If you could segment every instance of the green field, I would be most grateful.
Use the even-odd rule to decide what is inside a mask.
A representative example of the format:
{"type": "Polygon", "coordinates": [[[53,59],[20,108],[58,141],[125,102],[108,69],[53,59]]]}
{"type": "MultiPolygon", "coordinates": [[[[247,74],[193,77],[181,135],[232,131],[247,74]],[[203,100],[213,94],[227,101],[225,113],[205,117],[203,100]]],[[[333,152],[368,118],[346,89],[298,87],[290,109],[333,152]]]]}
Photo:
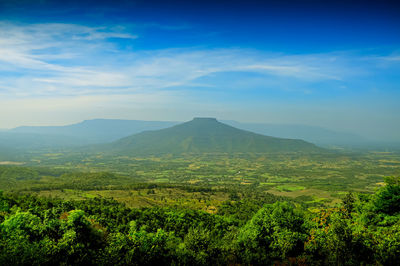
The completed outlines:
{"type": "Polygon", "coordinates": [[[400,175],[400,153],[369,152],[365,153],[322,153],[306,154],[298,153],[264,154],[227,154],[221,153],[199,154],[184,154],[180,156],[167,155],[154,157],[106,156],[102,154],[88,154],[63,151],[55,153],[36,153],[17,165],[11,161],[0,165],[3,177],[0,181],[0,189],[7,191],[31,192],[65,198],[91,198],[91,190],[112,191],[108,196],[124,202],[136,202],[131,205],[137,207],[153,205],[170,205],[179,199],[181,204],[186,201],[195,208],[205,209],[192,202],[192,191],[200,190],[205,201],[209,201],[208,205],[217,206],[227,198],[229,194],[235,193],[244,199],[248,194],[261,195],[269,193],[294,199],[304,196],[325,199],[323,200],[313,200],[314,204],[336,204],[347,191],[372,193],[381,186],[385,176],[400,175]],[[178,193],[172,198],[169,188],[189,193],[178,193]],[[147,187],[157,188],[151,195],[146,192],[147,187]],[[213,193],[221,193],[225,195],[213,200],[213,193]],[[83,192],[69,193],[67,188],[83,192]],[[134,191],[127,195],[124,191],[134,191]]]}

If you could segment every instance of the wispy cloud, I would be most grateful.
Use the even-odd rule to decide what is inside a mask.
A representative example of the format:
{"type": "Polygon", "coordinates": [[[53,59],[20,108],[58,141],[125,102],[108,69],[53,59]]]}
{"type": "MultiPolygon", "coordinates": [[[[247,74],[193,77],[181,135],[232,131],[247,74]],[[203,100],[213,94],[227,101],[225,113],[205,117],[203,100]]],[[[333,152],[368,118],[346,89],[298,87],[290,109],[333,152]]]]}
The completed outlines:
{"type": "Polygon", "coordinates": [[[387,61],[392,61],[396,62],[400,61],[400,55],[389,55],[391,56],[385,56],[380,58],[387,61]]]}
{"type": "MultiPolygon", "coordinates": [[[[152,91],[181,86],[191,86],[200,84],[195,80],[212,75],[229,72],[251,72],[263,75],[287,78],[308,82],[315,82],[323,80],[341,80],[345,70],[334,65],[339,63],[332,61],[332,55],[284,55],[268,54],[264,52],[239,49],[169,49],[153,51],[137,51],[117,47],[119,43],[115,38],[123,39],[134,44],[137,35],[127,31],[125,27],[118,26],[110,27],[92,27],[73,24],[15,24],[3,22],[0,26],[0,69],[10,72],[18,73],[18,77],[4,77],[0,89],[3,93],[12,92],[16,95],[70,95],[93,94],[100,92],[131,94],[142,90],[152,91]],[[5,86],[14,90],[4,90],[5,86]]],[[[207,86],[216,84],[203,84],[207,86]]]]}
{"type": "Polygon", "coordinates": [[[173,31],[178,31],[191,29],[193,28],[191,25],[187,24],[173,25],[169,25],[157,23],[146,23],[142,24],[135,25],[136,27],[145,28],[156,28],[164,30],[173,31]]]}

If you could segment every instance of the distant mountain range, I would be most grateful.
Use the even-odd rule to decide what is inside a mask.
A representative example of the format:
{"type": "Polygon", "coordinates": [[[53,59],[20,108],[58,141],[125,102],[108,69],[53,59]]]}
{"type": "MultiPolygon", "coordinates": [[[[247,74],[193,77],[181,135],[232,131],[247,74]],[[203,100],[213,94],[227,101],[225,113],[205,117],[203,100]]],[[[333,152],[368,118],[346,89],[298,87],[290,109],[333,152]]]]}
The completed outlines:
{"type": "Polygon", "coordinates": [[[141,155],[158,154],[200,153],[229,152],[227,153],[246,152],[312,152],[324,150],[314,145],[302,140],[277,138],[266,136],[235,128],[226,124],[219,122],[214,118],[195,118],[191,121],[180,124],[164,129],[143,132],[127,137],[106,145],[99,145],[106,152],[118,154],[141,155]]]}
{"type": "MultiPolygon", "coordinates": [[[[33,147],[42,146],[77,146],[91,144],[111,142],[127,136],[145,131],[161,129],[170,127],[178,124],[181,122],[165,121],[118,120],[114,119],[95,119],[93,120],[88,120],[75,124],[63,126],[25,126],[19,127],[6,131],[0,131],[0,145],[4,142],[11,143],[24,146],[26,142],[21,143],[21,139],[35,139],[33,147]]],[[[233,121],[226,121],[222,120],[221,122],[241,129],[268,136],[296,139],[302,139],[306,141],[325,146],[334,145],[348,145],[368,142],[363,137],[353,134],[337,132],[319,127],[303,125],[286,125],[272,124],[250,123],[244,123],[233,121]]]]}
{"type": "Polygon", "coordinates": [[[155,130],[169,127],[177,124],[179,122],[151,121],[129,120],[105,119],[95,119],[91,120],[88,120],[75,124],[63,126],[23,126],[12,129],[7,132],[12,133],[18,133],[42,135],[50,135],[62,137],[79,139],[78,144],[85,144],[102,143],[111,142],[124,137],[147,130],[155,130]]]}
{"type": "MultiPolygon", "coordinates": [[[[95,119],[93,120],[88,120],[75,124],[63,126],[25,126],[19,127],[9,130],[0,129],[0,154],[10,154],[10,151],[61,148],[75,147],[96,144],[110,143],[129,136],[146,131],[156,130],[168,128],[177,125],[182,122],[168,121],[152,121],[130,120],[104,119],[95,119]]],[[[274,137],[292,139],[299,139],[316,144],[323,147],[338,147],[386,150],[400,150],[400,143],[372,142],[354,134],[337,132],[319,127],[302,125],[296,125],[249,123],[244,123],[233,121],[226,121],[222,120],[223,123],[240,129],[267,136],[274,137]]]]}

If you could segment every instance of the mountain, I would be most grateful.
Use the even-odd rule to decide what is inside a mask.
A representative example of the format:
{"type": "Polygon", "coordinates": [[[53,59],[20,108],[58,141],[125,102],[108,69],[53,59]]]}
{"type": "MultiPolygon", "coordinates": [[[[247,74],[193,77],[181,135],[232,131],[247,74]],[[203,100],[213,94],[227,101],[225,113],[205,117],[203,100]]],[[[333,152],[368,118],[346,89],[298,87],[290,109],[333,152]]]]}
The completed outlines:
{"type": "MultiPolygon", "coordinates": [[[[10,133],[19,133],[52,136],[57,136],[61,137],[61,142],[69,142],[68,138],[80,139],[75,143],[80,145],[103,143],[111,142],[143,131],[156,130],[170,127],[178,124],[180,122],[154,121],[128,120],[108,119],[94,119],[88,120],[75,124],[63,126],[24,126],[15,128],[8,131],[10,133]]],[[[338,132],[315,126],[299,125],[289,125],[254,123],[245,123],[233,121],[222,121],[222,122],[234,127],[245,130],[264,135],[283,138],[296,139],[302,139],[320,145],[345,145],[364,144],[369,142],[362,137],[354,134],[338,132]]]]}
{"type": "Polygon", "coordinates": [[[355,145],[368,143],[369,141],[362,137],[358,135],[349,133],[339,132],[315,126],[302,125],[282,124],[247,123],[243,123],[234,121],[221,121],[227,124],[241,129],[251,131],[259,134],[276,137],[295,139],[302,139],[306,141],[314,143],[318,145],[355,145]]]}
{"type": "Polygon", "coordinates": [[[147,131],[124,138],[107,145],[102,145],[102,148],[110,152],[120,154],[165,154],[170,153],[174,154],[187,153],[229,152],[227,153],[240,152],[302,152],[319,151],[324,150],[314,145],[303,140],[291,139],[287,139],[265,136],[236,128],[217,121],[215,118],[195,118],[191,121],[168,128],[154,131],[147,131]]]}
{"type": "Polygon", "coordinates": [[[155,121],[125,120],[109,119],[95,119],[91,120],[86,120],[80,123],[63,126],[24,126],[15,128],[9,131],[12,133],[19,133],[43,135],[63,136],[69,138],[77,138],[83,140],[78,143],[89,144],[111,142],[124,137],[147,130],[155,130],[169,127],[177,124],[177,122],[155,121]]]}
{"type": "MultiPolygon", "coordinates": [[[[67,147],[73,147],[92,144],[109,143],[125,137],[145,131],[164,129],[178,124],[180,122],[158,121],[124,120],[113,119],[95,119],[84,121],[76,124],[61,126],[25,126],[19,127],[9,130],[0,130],[0,146],[7,146],[17,148],[21,147],[31,149],[67,147]]],[[[221,121],[224,123],[237,128],[268,136],[291,139],[300,139],[323,146],[360,147],[367,146],[371,146],[371,142],[358,135],[333,131],[321,127],[302,125],[289,125],[253,123],[245,123],[233,121],[221,121]]],[[[392,146],[378,143],[374,146],[392,146]]]]}

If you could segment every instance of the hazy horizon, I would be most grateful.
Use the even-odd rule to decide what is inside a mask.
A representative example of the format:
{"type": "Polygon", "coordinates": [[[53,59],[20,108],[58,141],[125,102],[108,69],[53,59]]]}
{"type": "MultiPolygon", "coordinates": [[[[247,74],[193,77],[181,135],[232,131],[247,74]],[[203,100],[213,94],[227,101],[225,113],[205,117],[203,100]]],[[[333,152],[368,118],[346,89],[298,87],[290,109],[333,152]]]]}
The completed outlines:
{"type": "Polygon", "coordinates": [[[115,119],[169,121],[187,121],[199,116],[215,117],[219,120],[231,120],[248,123],[294,124],[316,126],[337,131],[357,134],[373,140],[400,141],[400,31],[399,5],[390,1],[363,2],[319,1],[215,1],[189,2],[181,1],[116,1],[111,4],[106,1],[24,1],[20,2],[0,0],[0,128],[13,128],[18,126],[65,125],[98,118],[115,119]]]}

